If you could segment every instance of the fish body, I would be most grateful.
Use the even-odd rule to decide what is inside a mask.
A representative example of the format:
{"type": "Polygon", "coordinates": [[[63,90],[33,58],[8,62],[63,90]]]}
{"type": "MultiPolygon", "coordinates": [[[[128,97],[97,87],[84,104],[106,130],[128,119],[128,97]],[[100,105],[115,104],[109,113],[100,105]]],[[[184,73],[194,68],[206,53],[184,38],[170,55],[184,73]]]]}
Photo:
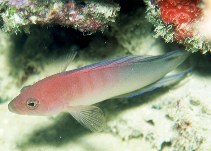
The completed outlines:
{"type": "Polygon", "coordinates": [[[100,114],[101,112],[97,107],[93,107],[92,105],[99,102],[126,94],[134,92],[149,85],[158,81],[184,61],[188,56],[188,52],[178,51],[174,51],[163,55],[155,56],[129,56],[121,57],[111,60],[104,61],[77,69],[60,73],[50,76],[35,83],[35,84],[22,89],[21,93],[9,104],[9,110],[16,113],[31,115],[53,115],[60,112],[69,112],[82,124],[91,129],[85,122],[80,120],[77,114],[80,114],[85,111],[92,111],[96,114],[100,114]]]}

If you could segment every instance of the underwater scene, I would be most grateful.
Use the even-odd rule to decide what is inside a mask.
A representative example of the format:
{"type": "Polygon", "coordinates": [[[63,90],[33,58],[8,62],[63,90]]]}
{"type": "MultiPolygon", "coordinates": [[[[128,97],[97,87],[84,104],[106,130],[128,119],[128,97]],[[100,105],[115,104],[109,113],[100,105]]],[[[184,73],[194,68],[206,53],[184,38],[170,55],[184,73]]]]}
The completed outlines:
{"type": "Polygon", "coordinates": [[[132,0],[128,1],[118,0],[0,0],[0,127],[0,151],[211,151],[211,17],[211,0],[132,0]]]}

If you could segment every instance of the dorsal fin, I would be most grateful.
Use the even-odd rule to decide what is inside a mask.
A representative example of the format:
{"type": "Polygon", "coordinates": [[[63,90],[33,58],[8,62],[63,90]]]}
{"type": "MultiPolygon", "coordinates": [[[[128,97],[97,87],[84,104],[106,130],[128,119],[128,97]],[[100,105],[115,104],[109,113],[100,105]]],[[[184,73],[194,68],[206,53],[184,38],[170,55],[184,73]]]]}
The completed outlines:
{"type": "Polygon", "coordinates": [[[167,54],[155,56],[127,56],[119,57],[112,59],[105,60],[100,62],[89,65],[82,67],[81,67],[77,69],[66,72],[64,73],[67,74],[83,70],[93,70],[98,68],[109,67],[114,67],[120,65],[128,65],[136,63],[149,62],[159,60],[167,60],[174,59],[183,55],[188,56],[188,54],[187,52],[179,51],[174,51],[167,53],[167,54]]]}
{"type": "Polygon", "coordinates": [[[66,72],[67,74],[73,72],[75,72],[86,69],[86,70],[90,69],[94,69],[106,66],[113,66],[121,64],[125,62],[126,63],[130,63],[128,64],[140,61],[142,59],[144,60],[148,58],[152,58],[148,56],[124,56],[122,57],[117,57],[113,59],[110,59],[99,62],[93,64],[78,68],[78,69],[73,70],[66,72]]]}
{"type": "Polygon", "coordinates": [[[67,69],[69,65],[74,59],[77,54],[77,53],[78,52],[74,51],[67,55],[66,59],[65,57],[65,62],[64,66],[61,67],[61,69],[60,73],[65,72],[67,69]]]}

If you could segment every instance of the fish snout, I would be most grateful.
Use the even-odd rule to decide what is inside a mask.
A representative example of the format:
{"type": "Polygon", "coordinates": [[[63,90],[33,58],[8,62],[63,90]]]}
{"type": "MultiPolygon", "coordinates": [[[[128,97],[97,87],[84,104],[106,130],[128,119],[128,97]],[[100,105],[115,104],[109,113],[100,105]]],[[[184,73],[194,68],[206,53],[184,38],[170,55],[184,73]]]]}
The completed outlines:
{"type": "Polygon", "coordinates": [[[13,108],[14,108],[12,104],[12,103],[11,101],[8,105],[8,108],[10,112],[13,112],[13,108]]]}
{"type": "Polygon", "coordinates": [[[11,112],[15,113],[19,113],[20,112],[17,107],[14,101],[11,101],[8,105],[8,110],[11,112]]]}

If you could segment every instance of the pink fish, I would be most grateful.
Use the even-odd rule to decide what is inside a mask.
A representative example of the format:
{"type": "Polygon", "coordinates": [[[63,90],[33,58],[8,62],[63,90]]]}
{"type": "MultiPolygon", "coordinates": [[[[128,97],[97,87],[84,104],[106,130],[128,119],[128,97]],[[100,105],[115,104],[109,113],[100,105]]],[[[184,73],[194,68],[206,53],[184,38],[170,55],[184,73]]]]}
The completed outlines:
{"type": "Polygon", "coordinates": [[[92,105],[94,104],[111,98],[126,97],[130,97],[154,90],[155,89],[176,80],[180,79],[186,73],[182,73],[171,76],[164,76],[174,69],[186,59],[190,55],[186,52],[180,51],[174,51],[163,55],[155,56],[129,56],[119,57],[112,60],[108,60],[76,69],[71,71],[66,71],[50,76],[39,81],[32,85],[23,88],[20,94],[9,103],[8,107],[11,112],[29,115],[54,115],[61,112],[68,112],[79,122],[86,127],[93,131],[101,131],[105,126],[105,119],[100,108],[92,105]]]}

